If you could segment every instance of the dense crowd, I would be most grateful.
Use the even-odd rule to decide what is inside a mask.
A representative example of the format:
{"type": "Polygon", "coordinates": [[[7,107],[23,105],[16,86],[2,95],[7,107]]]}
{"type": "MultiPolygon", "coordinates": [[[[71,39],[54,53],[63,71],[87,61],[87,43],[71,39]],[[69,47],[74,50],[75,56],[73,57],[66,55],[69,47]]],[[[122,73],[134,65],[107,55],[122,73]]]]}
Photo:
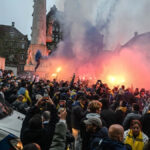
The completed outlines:
{"type": "Polygon", "coordinates": [[[9,113],[6,105],[26,115],[23,122],[20,137],[24,146],[24,150],[69,150],[67,149],[83,150],[150,150],[150,145],[149,141],[150,135],[150,91],[143,88],[139,89],[126,88],[124,85],[115,87],[111,89],[99,79],[95,84],[89,86],[87,81],[82,81],[76,78],[74,73],[71,81],[58,81],[55,79],[51,80],[39,80],[35,75],[34,78],[19,77],[15,77],[12,71],[6,71],[0,70],[0,118],[2,118],[9,113]]]}

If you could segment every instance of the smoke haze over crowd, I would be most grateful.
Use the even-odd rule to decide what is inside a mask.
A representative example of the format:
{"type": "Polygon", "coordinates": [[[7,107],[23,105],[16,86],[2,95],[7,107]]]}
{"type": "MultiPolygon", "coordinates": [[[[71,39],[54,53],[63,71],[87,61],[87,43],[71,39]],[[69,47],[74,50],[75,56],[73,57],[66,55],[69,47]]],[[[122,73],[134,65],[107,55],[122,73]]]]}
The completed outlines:
{"type": "Polygon", "coordinates": [[[51,67],[51,74],[55,73],[57,67],[62,67],[61,71],[58,73],[60,78],[70,78],[74,72],[81,79],[87,79],[93,81],[100,79],[112,86],[119,84],[124,84],[128,86],[134,85],[134,86],[142,88],[143,87],[150,88],[148,84],[150,81],[148,75],[150,72],[149,66],[149,62],[143,51],[147,51],[149,47],[149,43],[147,43],[148,47],[143,50],[142,44],[136,47],[137,43],[135,41],[134,47],[129,47],[125,48],[119,53],[109,52],[103,51],[101,41],[104,34],[104,48],[112,47],[115,48],[118,43],[124,44],[121,42],[130,39],[126,39],[126,35],[130,34],[132,38],[133,34],[133,31],[137,31],[139,29],[143,26],[145,27],[143,31],[144,32],[148,31],[148,27],[150,24],[144,16],[148,12],[148,7],[149,2],[145,0],[136,2],[135,4],[135,0],[131,1],[127,0],[128,1],[110,0],[109,2],[104,0],[96,0],[92,4],[90,0],[77,1],[71,0],[65,0],[63,4],[64,12],[64,16],[63,20],[59,20],[64,24],[63,28],[64,32],[64,41],[60,42],[57,50],[49,60],[51,67]]]}

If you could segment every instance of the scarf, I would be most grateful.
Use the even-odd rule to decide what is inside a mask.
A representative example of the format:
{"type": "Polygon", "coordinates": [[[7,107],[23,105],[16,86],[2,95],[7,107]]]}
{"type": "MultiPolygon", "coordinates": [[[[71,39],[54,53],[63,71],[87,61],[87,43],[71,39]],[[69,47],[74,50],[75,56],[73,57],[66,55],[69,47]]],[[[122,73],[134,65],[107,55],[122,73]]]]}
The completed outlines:
{"type": "Polygon", "coordinates": [[[124,107],[120,106],[119,109],[120,110],[124,113],[126,113],[127,109],[127,107],[124,107]]]}
{"type": "Polygon", "coordinates": [[[131,129],[130,129],[124,143],[127,144],[129,144],[132,148],[132,150],[143,150],[144,145],[143,138],[141,130],[139,134],[135,139],[134,137],[131,129]]]}

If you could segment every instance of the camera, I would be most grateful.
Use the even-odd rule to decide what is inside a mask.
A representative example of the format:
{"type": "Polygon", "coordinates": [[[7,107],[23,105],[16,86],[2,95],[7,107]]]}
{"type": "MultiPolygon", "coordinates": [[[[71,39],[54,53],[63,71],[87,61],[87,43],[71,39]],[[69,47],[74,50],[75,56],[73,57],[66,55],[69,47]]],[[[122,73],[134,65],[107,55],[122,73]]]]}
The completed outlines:
{"type": "Polygon", "coordinates": [[[65,108],[66,106],[66,101],[65,100],[61,100],[59,101],[59,105],[61,108],[65,108]]]}
{"type": "Polygon", "coordinates": [[[47,101],[49,97],[43,97],[43,101],[47,102],[45,101],[47,101]]]}

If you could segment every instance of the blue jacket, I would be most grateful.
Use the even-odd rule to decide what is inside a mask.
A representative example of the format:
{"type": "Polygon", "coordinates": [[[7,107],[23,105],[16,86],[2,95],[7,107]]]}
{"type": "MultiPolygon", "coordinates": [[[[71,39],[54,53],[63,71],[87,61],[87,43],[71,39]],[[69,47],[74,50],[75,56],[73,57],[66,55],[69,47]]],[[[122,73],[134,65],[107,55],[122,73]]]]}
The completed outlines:
{"type": "Polygon", "coordinates": [[[91,149],[89,150],[131,150],[131,147],[129,147],[123,143],[109,139],[110,138],[106,138],[102,139],[103,138],[99,139],[101,138],[97,139],[98,140],[94,142],[96,143],[91,143],[91,149]]]}
{"type": "Polygon", "coordinates": [[[38,62],[39,60],[40,58],[41,60],[42,55],[40,51],[41,50],[38,50],[35,55],[35,61],[38,62]]]}
{"type": "Polygon", "coordinates": [[[25,95],[26,88],[22,87],[21,87],[17,93],[18,97],[20,95],[25,95]]]}
{"type": "Polygon", "coordinates": [[[108,138],[108,129],[105,127],[103,127],[100,129],[95,133],[90,136],[90,138],[88,150],[96,150],[97,146],[98,148],[99,141],[103,138],[108,138]]]}

